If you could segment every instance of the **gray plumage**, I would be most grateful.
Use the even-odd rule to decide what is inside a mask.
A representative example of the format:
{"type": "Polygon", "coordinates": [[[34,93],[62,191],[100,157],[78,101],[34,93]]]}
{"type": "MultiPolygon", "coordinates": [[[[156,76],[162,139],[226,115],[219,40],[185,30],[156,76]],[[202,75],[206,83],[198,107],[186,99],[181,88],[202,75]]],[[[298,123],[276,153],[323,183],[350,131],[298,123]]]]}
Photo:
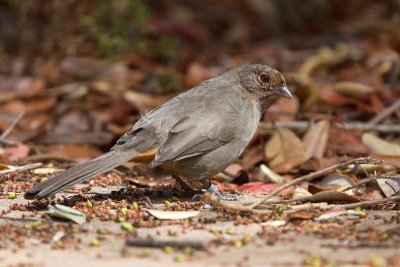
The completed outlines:
{"type": "Polygon", "coordinates": [[[279,72],[264,64],[246,64],[227,71],[202,83],[196,87],[177,96],[144,116],[125,134],[121,137],[110,151],[102,156],[72,168],[44,182],[37,184],[25,194],[25,198],[43,198],[54,194],[69,186],[105,172],[134,158],[141,153],[154,149],[158,149],[154,159],[150,162],[149,167],[166,169],[169,173],[191,179],[203,179],[211,177],[221,171],[240,155],[253,136],[264,110],[280,96],[291,97],[283,77],[279,72]]]}

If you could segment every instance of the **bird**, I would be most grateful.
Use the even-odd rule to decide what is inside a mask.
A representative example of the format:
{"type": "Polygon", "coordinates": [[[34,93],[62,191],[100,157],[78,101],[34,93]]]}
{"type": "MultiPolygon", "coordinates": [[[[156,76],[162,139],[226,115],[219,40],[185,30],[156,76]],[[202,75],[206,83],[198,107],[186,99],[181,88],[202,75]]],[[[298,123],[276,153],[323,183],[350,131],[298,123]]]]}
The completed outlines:
{"type": "Polygon", "coordinates": [[[227,70],[176,96],[143,116],[131,127],[129,131],[122,135],[111,149],[105,154],[69,169],[33,186],[23,195],[27,199],[42,199],[53,195],[73,185],[94,177],[112,169],[129,161],[145,163],[151,168],[161,170],[171,175],[178,180],[198,180],[210,185],[208,180],[220,172],[241,155],[255,133],[264,111],[281,97],[292,98],[283,75],[277,70],[266,64],[260,63],[247,63],[227,70]]]}

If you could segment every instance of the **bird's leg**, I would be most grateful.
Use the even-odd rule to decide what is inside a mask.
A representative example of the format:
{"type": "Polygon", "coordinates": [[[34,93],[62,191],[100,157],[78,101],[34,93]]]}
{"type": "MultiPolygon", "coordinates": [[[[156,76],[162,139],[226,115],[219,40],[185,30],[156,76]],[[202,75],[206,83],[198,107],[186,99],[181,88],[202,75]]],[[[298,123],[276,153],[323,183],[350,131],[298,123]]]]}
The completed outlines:
{"type": "Polygon", "coordinates": [[[203,184],[204,188],[206,191],[216,195],[216,196],[221,197],[222,195],[219,189],[212,183],[207,179],[203,179],[205,180],[201,180],[202,184],[203,184]]]}
{"type": "MultiPolygon", "coordinates": [[[[198,180],[201,184],[203,188],[201,189],[203,190],[211,193],[215,195],[223,200],[230,201],[236,201],[237,197],[226,195],[222,193],[221,192],[218,188],[207,179],[203,179],[205,180],[198,180]]],[[[197,201],[203,199],[203,194],[199,194],[195,191],[199,192],[195,189],[194,189],[190,186],[181,178],[179,176],[173,175],[172,177],[176,180],[185,191],[195,193],[195,194],[192,198],[192,200],[196,200],[197,201]]]]}
{"type": "Polygon", "coordinates": [[[234,195],[221,192],[216,186],[207,179],[201,181],[206,191],[211,193],[215,195],[219,198],[225,201],[238,201],[238,197],[234,195]]]}
{"type": "Polygon", "coordinates": [[[176,175],[172,175],[172,176],[179,184],[182,188],[184,190],[190,192],[194,192],[195,190],[191,187],[183,180],[178,176],[176,175]]]}
{"type": "MultiPolygon", "coordinates": [[[[205,180],[201,180],[197,181],[200,182],[202,184],[203,188],[202,187],[203,192],[206,191],[211,193],[217,196],[218,198],[225,199],[224,195],[222,194],[218,188],[207,179],[203,179],[205,180]]],[[[192,197],[192,200],[194,200],[198,201],[203,199],[203,194],[197,194],[192,197]]]]}

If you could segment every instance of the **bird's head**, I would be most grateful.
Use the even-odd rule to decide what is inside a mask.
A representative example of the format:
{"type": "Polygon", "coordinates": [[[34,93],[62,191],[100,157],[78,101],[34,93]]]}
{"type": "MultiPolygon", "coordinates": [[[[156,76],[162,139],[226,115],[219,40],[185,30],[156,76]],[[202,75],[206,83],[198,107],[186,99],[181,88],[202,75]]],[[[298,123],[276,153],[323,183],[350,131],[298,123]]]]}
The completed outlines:
{"type": "Polygon", "coordinates": [[[279,97],[292,98],[291,94],[287,87],[286,81],[281,73],[275,69],[265,64],[248,64],[240,66],[237,70],[239,77],[239,82],[242,87],[246,90],[252,94],[259,100],[262,107],[264,108],[270,104],[276,101],[279,97]]]}

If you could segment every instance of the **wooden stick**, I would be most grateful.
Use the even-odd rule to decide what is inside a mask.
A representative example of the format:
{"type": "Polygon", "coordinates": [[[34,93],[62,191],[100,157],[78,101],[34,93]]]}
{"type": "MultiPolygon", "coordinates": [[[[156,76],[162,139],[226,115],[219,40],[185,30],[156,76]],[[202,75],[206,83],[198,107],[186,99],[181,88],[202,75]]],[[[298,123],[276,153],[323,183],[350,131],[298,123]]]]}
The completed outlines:
{"type": "Polygon", "coordinates": [[[236,204],[232,202],[222,200],[217,196],[214,194],[207,192],[205,193],[204,194],[204,201],[213,205],[216,206],[230,210],[238,211],[243,212],[250,212],[256,214],[270,214],[274,211],[270,210],[264,210],[254,209],[249,206],[245,206],[240,204],[236,204]]]}
{"type": "Polygon", "coordinates": [[[11,141],[7,140],[0,139],[0,145],[7,146],[15,146],[15,143],[11,141]]]}
{"type": "Polygon", "coordinates": [[[295,179],[279,187],[262,199],[256,202],[249,206],[249,208],[253,209],[267,200],[278,193],[289,187],[300,183],[304,181],[309,181],[322,176],[327,175],[333,172],[337,169],[346,167],[352,164],[378,164],[382,162],[381,160],[377,160],[370,157],[362,157],[364,158],[360,158],[354,159],[334,165],[318,171],[314,172],[308,174],[295,179]]]}
{"type": "MultiPolygon", "coordinates": [[[[396,195],[390,197],[374,200],[363,201],[355,203],[345,204],[341,204],[327,205],[321,206],[317,203],[294,205],[288,205],[286,206],[288,209],[295,210],[310,208],[317,208],[322,210],[343,209],[349,209],[360,208],[377,205],[393,201],[393,202],[400,201],[400,195],[396,195]]],[[[277,205],[288,204],[291,202],[296,202],[296,200],[282,200],[284,201],[268,202],[269,206],[262,205],[258,208],[268,208],[270,209],[251,209],[247,206],[239,205],[220,205],[221,201],[216,203],[220,206],[231,210],[240,211],[245,211],[250,212],[254,214],[268,214],[272,213],[270,204],[277,205]]]]}
{"type": "Polygon", "coordinates": [[[0,177],[5,174],[12,173],[17,173],[25,171],[27,171],[41,167],[44,164],[40,163],[31,163],[33,164],[29,164],[21,166],[12,166],[15,168],[7,169],[0,171],[0,177]]]}
{"type": "Polygon", "coordinates": [[[398,175],[389,176],[391,175],[381,175],[379,176],[371,177],[359,182],[359,183],[356,184],[348,187],[340,191],[341,192],[345,192],[352,189],[356,188],[360,186],[376,180],[381,179],[400,179],[400,176],[398,175]]]}
{"type": "Polygon", "coordinates": [[[0,140],[4,140],[10,133],[15,127],[23,117],[25,114],[25,112],[21,112],[12,122],[7,128],[0,136],[0,140]]]}
{"type": "Polygon", "coordinates": [[[389,116],[398,109],[400,108],[400,99],[399,99],[393,103],[387,108],[383,111],[378,113],[376,116],[369,121],[368,120],[368,125],[375,125],[383,120],[389,116]]]}
{"type": "Polygon", "coordinates": [[[162,248],[166,246],[170,246],[178,248],[181,248],[190,247],[194,249],[202,250],[206,250],[208,246],[210,245],[205,242],[193,240],[167,240],[147,239],[134,238],[126,240],[126,245],[130,246],[141,247],[145,247],[162,248]]]}
{"type": "Polygon", "coordinates": [[[374,200],[365,201],[354,203],[338,205],[329,205],[333,208],[337,208],[352,209],[360,207],[364,207],[376,205],[391,201],[400,201],[400,195],[395,195],[397,196],[393,196],[385,198],[374,200]]]}
{"type": "MultiPolygon", "coordinates": [[[[291,205],[285,206],[288,208],[293,210],[304,209],[308,207],[318,208],[323,210],[340,209],[353,209],[355,208],[372,206],[382,204],[388,202],[393,202],[400,201],[400,195],[396,195],[390,197],[374,200],[363,201],[355,203],[346,204],[330,205],[318,206],[318,204],[311,204],[291,205]]],[[[220,200],[217,196],[209,194],[205,199],[209,202],[217,206],[231,210],[237,211],[248,212],[255,214],[271,214],[273,211],[270,209],[254,209],[248,206],[244,206],[240,204],[235,204],[228,202],[220,200]]],[[[277,205],[288,204],[291,202],[296,202],[296,200],[286,200],[282,201],[278,201],[270,203],[267,204],[277,205]]],[[[266,208],[271,208],[271,206],[266,206],[266,208]]],[[[262,205],[263,208],[266,205],[262,205]]]]}
{"type": "MultiPolygon", "coordinates": [[[[333,123],[332,126],[343,129],[352,130],[357,131],[355,130],[364,131],[374,131],[382,133],[400,133],[400,125],[394,124],[379,124],[375,125],[367,123],[357,122],[348,122],[344,123],[333,123]]],[[[296,131],[302,132],[308,129],[312,124],[312,122],[306,121],[291,121],[287,122],[283,122],[269,123],[260,122],[258,129],[264,132],[269,132],[276,129],[282,127],[290,129],[296,131]]]]}

